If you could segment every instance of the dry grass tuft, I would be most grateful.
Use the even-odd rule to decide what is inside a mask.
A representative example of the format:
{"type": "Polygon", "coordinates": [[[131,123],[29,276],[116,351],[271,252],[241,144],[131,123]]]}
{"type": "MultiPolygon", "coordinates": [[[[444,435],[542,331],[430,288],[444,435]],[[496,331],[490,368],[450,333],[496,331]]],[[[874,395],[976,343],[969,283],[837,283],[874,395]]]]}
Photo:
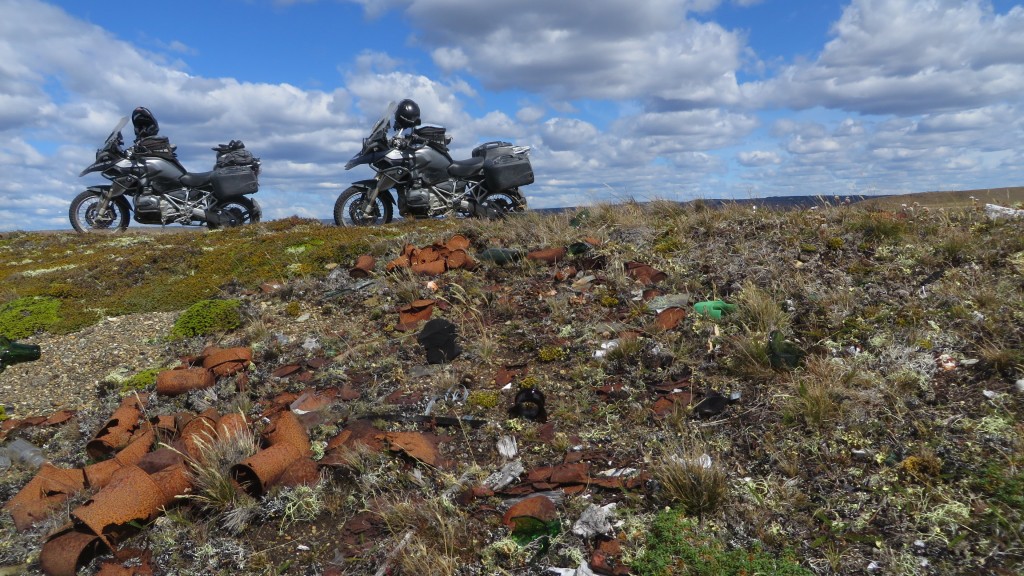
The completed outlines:
{"type": "Polygon", "coordinates": [[[716,511],[725,500],[728,488],[725,470],[706,453],[704,443],[691,438],[689,441],[669,444],[665,449],[660,462],[654,467],[653,474],[665,498],[681,507],[686,513],[702,519],[716,511]]]}

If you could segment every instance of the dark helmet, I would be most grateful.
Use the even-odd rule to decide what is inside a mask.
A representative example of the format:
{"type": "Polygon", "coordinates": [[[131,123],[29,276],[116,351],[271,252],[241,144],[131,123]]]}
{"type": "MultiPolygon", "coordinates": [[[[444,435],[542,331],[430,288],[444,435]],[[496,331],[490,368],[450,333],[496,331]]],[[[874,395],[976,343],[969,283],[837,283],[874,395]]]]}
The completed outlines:
{"type": "Polygon", "coordinates": [[[412,99],[403,99],[397,106],[394,120],[395,128],[400,130],[420,125],[420,108],[412,99]]]}
{"type": "Polygon", "coordinates": [[[133,112],[131,117],[135,132],[136,140],[147,137],[156,136],[159,132],[159,126],[157,121],[150,111],[144,107],[138,107],[133,112]]]}

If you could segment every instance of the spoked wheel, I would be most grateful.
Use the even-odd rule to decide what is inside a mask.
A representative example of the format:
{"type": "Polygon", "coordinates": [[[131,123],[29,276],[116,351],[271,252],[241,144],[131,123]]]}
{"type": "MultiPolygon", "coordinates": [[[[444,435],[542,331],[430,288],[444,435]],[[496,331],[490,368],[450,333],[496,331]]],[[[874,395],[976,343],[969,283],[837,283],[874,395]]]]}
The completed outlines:
{"type": "Polygon", "coordinates": [[[246,224],[259,222],[261,218],[262,212],[261,208],[256,201],[245,197],[238,197],[220,204],[215,208],[221,214],[221,222],[207,222],[208,229],[215,229],[239,226],[246,224]]]}
{"type": "Polygon", "coordinates": [[[487,194],[483,199],[487,216],[500,218],[510,214],[526,212],[527,208],[527,203],[526,198],[519,193],[518,189],[515,189],[487,194]]]}
{"type": "Polygon", "coordinates": [[[391,203],[384,200],[381,196],[389,192],[383,191],[378,196],[371,207],[367,210],[367,190],[363,188],[350,187],[341,194],[335,203],[334,212],[334,219],[337,226],[368,226],[391,223],[393,216],[393,208],[391,203]]]}
{"type": "Polygon", "coordinates": [[[81,233],[108,233],[121,232],[129,226],[130,204],[122,195],[111,200],[102,214],[99,210],[101,199],[98,193],[91,191],[84,191],[74,198],[69,209],[69,219],[74,229],[81,233]]]}

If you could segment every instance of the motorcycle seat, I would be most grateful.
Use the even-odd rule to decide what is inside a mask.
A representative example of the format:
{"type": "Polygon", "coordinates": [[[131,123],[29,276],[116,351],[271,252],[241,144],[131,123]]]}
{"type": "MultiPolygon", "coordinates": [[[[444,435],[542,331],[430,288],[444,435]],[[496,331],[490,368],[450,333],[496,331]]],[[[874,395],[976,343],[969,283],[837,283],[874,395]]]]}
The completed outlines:
{"type": "Polygon", "coordinates": [[[212,179],[213,171],[197,173],[187,173],[178,180],[183,184],[190,187],[200,187],[211,183],[212,179]]]}
{"type": "Polygon", "coordinates": [[[449,175],[458,178],[467,177],[479,171],[483,166],[485,159],[481,157],[476,157],[470,159],[457,161],[453,162],[447,169],[449,175]]]}

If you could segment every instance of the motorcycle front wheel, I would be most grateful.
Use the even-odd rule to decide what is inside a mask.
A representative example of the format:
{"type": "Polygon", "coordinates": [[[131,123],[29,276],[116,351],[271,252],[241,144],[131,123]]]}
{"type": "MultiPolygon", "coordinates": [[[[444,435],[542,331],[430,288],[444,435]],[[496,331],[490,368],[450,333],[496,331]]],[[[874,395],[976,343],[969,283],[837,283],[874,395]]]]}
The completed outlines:
{"type": "Polygon", "coordinates": [[[211,222],[207,222],[207,227],[212,230],[215,229],[239,226],[246,224],[259,222],[261,218],[262,212],[261,208],[255,200],[242,196],[218,204],[215,208],[222,216],[222,222],[218,223],[211,222]]]}
{"type": "MultiPolygon", "coordinates": [[[[368,191],[364,188],[350,187],[341,194],[337,200],[334,209],[334,221],[337,226],[368,226],[391,223],[393,216],[393,208],[391,203],[386,201],[378,194],[371,211],[365,210],[368,191]]],[[[387,194],[387,190],[380,193],[387,194]]]]}
{"type": "Polygon", "coordinates": [[[99,214],[100,195],[92,191],[84,191],[74,198],[69,209],[69,219],[74,229],[79,233],[118,232],[125,230],[129,226],[130,210],[130,203],[122,196],[117,196],[108,203],[105,213],[99,214]]]}

